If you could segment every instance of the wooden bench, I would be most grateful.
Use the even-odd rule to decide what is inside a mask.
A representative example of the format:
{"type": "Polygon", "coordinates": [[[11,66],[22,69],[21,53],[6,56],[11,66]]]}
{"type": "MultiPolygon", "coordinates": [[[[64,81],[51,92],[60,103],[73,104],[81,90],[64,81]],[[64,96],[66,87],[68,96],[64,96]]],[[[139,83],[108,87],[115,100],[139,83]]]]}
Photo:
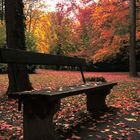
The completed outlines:
{"type": "Polygon", "coordinates": [[[15,92],[7,94],[10,98],[17,99],[21,100],[23,104],[23,125],[24,139],[27,140],[55,140],[59,139],[56,135],[53,126],[53,117],[56,112],[60,109],[60,105],[61,99],[66,97],[85,93],[87,97],[87,110],[90,112],[99,111],[99,110],[107,108],[107,106],[105,102],[106,97],[110,92],[110,90],[118,83],[111,83],[105,82],[97,84],[86,83],[82,69],[82,68],[86,66],[86,62],[85,59],[68,57],[37,53],[23,51],[19,50],[9,49],[0,49],[0,63],[13,64],[26,64],[47,65],[67,66],[71,66],[78,67],[81,72],[82,78],[84,83],[80,86],[78,86],[74,88],[67,88],[61,91],[52,91],[52,92],[46,89],[38,91],[32,90],[34,91],[15,92]]]}

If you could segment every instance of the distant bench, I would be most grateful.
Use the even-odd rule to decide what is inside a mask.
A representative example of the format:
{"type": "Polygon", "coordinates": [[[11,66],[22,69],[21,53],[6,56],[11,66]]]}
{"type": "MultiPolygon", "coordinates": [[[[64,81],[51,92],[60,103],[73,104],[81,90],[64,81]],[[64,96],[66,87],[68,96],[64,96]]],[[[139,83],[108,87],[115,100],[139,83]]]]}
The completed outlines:
{"type": "Polygon", "coordinates": [[[55,132],[53,126],[53,117],[56,112],[60,109],[60,105],[61,99],[66,97],[85,93],[87,98],[87,111],[92,112],[108,108],[105,102],[106,97],[110,92],[110,90],[118,83],[110,83],[106,82],[98,83],[91,84],[93,83],[86,83],[82,69],[82,68],[86,66],[86,62],[85,59],[54,55],[38,53],[28,52],[20,50],[0,48],[0,63],[11,64],[25,64],[46,65],[67,66],[79,67],[83,81],[83,85],[80,85],[72,88],[70,87],[63,90],[53,91],[45,90],[35,91],[13,92],[8,94],[9,98],[18,99],[22,100],[23,106],[23,124],[24,140],[57,140],[58,138],[55,134],[55,132]]]}

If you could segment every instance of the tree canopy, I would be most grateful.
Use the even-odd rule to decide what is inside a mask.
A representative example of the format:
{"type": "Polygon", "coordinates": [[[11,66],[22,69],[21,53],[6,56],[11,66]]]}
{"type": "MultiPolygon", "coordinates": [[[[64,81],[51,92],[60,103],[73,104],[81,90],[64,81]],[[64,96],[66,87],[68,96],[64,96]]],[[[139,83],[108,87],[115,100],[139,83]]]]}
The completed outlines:
{"type": "MultiPolygon", "coordinates": [[[[61,43],[61,54],[65,55],[85,57],[88,61],[92,61],[94,64],[104,62],[109,60],[110,61],[115,59],[121,54],[121,50],[127,50],[129,43],[129,0],[101,0],[97,1],[89,0],[78,0],[80,1],[70,0],[60,1],[57,3],[54,11],[42,10],[48,8],[48,5],[42,0],[24,0],[24,11],[26,19],[26,31],[34,37],[36,43],[35,50],[44,53],[49,53],[56,54],[58,49],[61,43]]],[[[137,9],[137,26],[136,30],[137,40],[138,42],[140,39],[140,14],[139,10],[140,4],[138,0],[136,1],[137,9]]],[[[136,47],[137,51],[135,52],[137,56],[140,48],[136,47]]],[[[1,27],[1,35],[3,29],[1,27]]],[[[128,53],[125,54],[128,55],[128,53]]]]}

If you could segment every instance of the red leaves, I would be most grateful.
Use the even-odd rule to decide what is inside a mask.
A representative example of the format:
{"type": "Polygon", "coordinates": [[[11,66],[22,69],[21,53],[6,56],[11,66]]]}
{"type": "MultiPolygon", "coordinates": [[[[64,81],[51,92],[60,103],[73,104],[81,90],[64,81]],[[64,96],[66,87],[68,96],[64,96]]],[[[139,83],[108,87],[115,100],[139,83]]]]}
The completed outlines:
{"type": "Polygon", "coordinates": [[[0,75],[0,97],[2,93],[3,95],[5,91],[6,91],[8,87],[8,76],[4,74],[2,75],[0,75]]]}
{"type": "Polygon", "coordinates": [[[22,128],[18,126],[15,126],[11,125],[4,121],[0,121],[0,133],[1,131],[0,135],[1,133],[0,140],[8,140],[12,138],[19,139],[20,139],[22,131],[22,128]]]}
{"type": "Polygon", "coordinates": [[[1,122],[0,129],[1,130],[5,130],[3,129],[8,130],[9,128],[9,130],[13,127],[5,122],[1,122]]]}

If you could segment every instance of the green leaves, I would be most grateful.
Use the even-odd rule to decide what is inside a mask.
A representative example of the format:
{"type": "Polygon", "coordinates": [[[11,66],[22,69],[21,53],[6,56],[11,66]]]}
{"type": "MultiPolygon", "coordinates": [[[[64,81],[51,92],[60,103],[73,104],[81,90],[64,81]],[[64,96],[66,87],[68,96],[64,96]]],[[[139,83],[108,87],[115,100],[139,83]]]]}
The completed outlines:
{"type": "Polygon", "coordinates": [[[4,23],[0,21],[0,47],[3,47],[1,46],[6,45],[6,33],[5,24],[4,23]]]}

